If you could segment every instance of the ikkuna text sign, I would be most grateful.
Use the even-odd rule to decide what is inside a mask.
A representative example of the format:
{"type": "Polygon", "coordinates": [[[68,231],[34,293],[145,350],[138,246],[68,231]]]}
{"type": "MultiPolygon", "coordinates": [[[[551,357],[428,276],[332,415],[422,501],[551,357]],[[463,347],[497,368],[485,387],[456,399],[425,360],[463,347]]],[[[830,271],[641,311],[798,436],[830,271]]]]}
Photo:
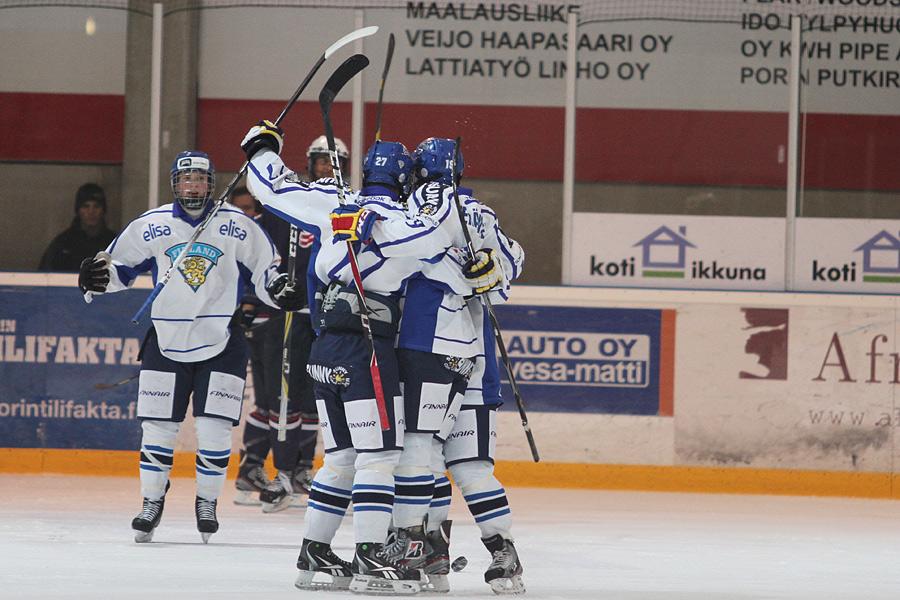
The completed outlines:
{"type": "Polygon", "coordinates": [[[572,284],[589,286],[743,290],[780,290],[784,288],[784,263],[785,219],[773,218],[575,213],[572,240],[572,284]]]}
{"type": "Polygon", "coordinates": [[[895,294],[900,293],[900,220],[839,219],[805,218],[797,221],[797,247],[794,277],[798,291],[874,293],[895,294]]]}

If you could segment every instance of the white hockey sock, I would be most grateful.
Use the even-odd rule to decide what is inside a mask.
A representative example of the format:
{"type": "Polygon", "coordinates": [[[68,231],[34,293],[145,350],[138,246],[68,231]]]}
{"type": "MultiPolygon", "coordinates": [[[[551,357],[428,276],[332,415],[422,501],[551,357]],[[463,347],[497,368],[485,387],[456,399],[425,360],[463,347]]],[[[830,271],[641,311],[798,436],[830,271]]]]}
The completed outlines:
{"type": "Polygon", "coordinates": [[[354,463],[356,455],[355,450],[349,449],[325,454],[323,468],[318,470],[313,480],[304,523],[304,538],[330,544],[341,522],[350,502],[355,471],[354,463]]]}
{"type": "Polygon", "coordinates": [[[356,543],[367,542],[384,543],[391,522],[394,496],[394,470],[400,455],[400,451],[388,451],[383,452],[359,454],[356,463],[357,471],[354,479],[352,496],[354,507],[353,529],[356,543]]]}
{"type": "Polygon", "coordinates": [[[434,476],[430,469],[433,434],[407,433],[404,439],[404,448],[400,455],[399,463],[394,472],[395,493],[393,511],[393,523],[398,528],[406,528],[423,525],[434,490],[434,476]]]}
{"type": "Polygon", "coordinates": [[[472,461],[451,466],[450,471],[464,498],[470,511],[481,531],[482,538],[487,538],[499,533],[505,537],[509,535],[512,526],[513,520],[504,488],[493,474],[493,465],[486,461],[472,461]]]}
{"type": "Polygon", "coordinates": [[[195,422],[198,444],[196,459],[197,496],[207,500],[216,500],[223,490],[231,449],[231,422],[222,419],[206,417],[198,417],[195,422]]]}
{"type": "Polygon", "coordinates": [[[142,429],[141,453],[140,458],[140,475],[142,496],[151,500],[159,500],[165,495],[165,491],[173,461],[175,441],[181,424],[166,421],[144,420],[141,425],[142,429]]]}
{"type": "Polygon", "coordinates": [[[452,492],[452,488],[449,478],[444,474],[435,474],[435,482],[434,491],[431,502],[428,509],[428,531],[435,531],[439,528],[441,523],[446,520],[449,516],[452,492]]]}

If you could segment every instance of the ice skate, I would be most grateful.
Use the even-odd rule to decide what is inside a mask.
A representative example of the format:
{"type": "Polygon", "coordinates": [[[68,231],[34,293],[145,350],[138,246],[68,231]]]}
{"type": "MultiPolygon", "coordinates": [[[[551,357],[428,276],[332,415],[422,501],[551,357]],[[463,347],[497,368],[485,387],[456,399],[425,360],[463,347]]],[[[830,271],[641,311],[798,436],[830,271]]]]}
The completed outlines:
{"type": "Polygon", "coordinates": [[[428,550],[426,546],[426,536],[422,526],[408,528],[402,528],[390,531],[384,547],[384,554],[387,560],[409,569],[420,569],[424,567],[428,550]]]}
{"type": "Polygon", "coordinates": [[[260,493],[260,500],[262,504],[262,512],[267,513],[278,512],[287,509],[291,504],[294,489],[291,481],[292,477],[290,472],[279,470],[277,475],[260,493]]]}
{"type": "Polygon", "coordinates": [[[313,473],[311,469],[300,465],[293,473],[292,482],[293,492],[290,505],[293,508],[305,508],[308,504],[308,500],[312,485],[313,473]]]}
{"type": "Polygon", "coordinates": [[[353,577],[350,563],[339,558],[332,550],[329,544],[304,539],[297,562],[299,573],[294,587],[307,590],[347,590],[353,577]]]}
{"type": "Polygon", "coordinates": [[[299,466],[294,471],[292,483],[295,494],[302,494],[309,495],[312,486],[313,474],[312,469],[304,466],[299,466]]]}
{"type": "Polygon", "coordinates": [[[523,571],[512,540],[505,539],[499,534],[481,540],[493,557],[492,562],[484,576],[485,580],[491,587],[495,594],[501,595],[526,593],[521,575],[523,571]]]}
{"type": "Polygon", "coordinates": [[[411,595],[420,592],[420,572],[397,565],[386,557],[383,544],[375,543],[358,543],[351,568],[354,575],[349,587],[350,591],[355,593],[375,595],[411,595]]]}
{"type": "Polygon", "coordinates": [[[261,465],[242,465],[240,469],[235,483],[236,491],[234,498],[234,504],[248,506],[257,506],[261,505],[258,494],[270,483],[265,468],[261,465]]]}
{"type": "Polygon", "coordinates": [[[150,500],[144,497],[141,513],[132,520],[132,528],[135,533],[135,542],[140,543],[146,543],[152,540],[154,532],[160,521],[164,507],[164,497],[157,500],[150,500]]]}
{"type": "Polygon", "coordinates": [[[424,572],[428,581],[422,585],[422,590],[439,593],[445,593],[450,591],[448,576],[450,569],[449,543],[452,520],[444,520],[438,529],[427,533],[426,540],[427,555],[424,565],[424,572]]]}
{"type": "Polygon", "coordinates": [[[197,527],[204,543],[208,543],[209,537],[218,531],[219,525],[216,516],[216,500],[207,500],[196,496],[195,505],[195,509],[197,520],[197,527]]]}

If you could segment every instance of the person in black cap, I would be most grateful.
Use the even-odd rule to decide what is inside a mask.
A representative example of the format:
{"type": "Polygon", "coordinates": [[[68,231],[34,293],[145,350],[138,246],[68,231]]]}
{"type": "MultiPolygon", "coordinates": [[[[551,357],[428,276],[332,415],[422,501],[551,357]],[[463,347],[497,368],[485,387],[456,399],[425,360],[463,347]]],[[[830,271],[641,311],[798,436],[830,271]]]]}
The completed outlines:
{"type": "Polygon", "coordinates": [[[116,233],[107,227],[105,219],[107,208],[105,193],[99,185],[87,182],[78,189],[75,201],[75,216],[70,227],[55,237],[42,256],[38,267],[39,271],[77,272],[84,258],[93,257],[99,252],[105,250],[115,238],[116,233]]]}

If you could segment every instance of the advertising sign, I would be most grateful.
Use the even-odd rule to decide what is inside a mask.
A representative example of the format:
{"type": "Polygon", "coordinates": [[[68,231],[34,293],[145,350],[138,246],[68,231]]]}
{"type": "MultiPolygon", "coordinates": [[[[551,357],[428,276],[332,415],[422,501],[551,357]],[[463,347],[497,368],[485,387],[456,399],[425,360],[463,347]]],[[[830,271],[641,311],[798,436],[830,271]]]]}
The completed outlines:
{"type": "MultiPolygon", "coordinates": [[[[503,305],[496,308],[516,383],[529,408],[537,411],[672,416],[675,311],[661,310],[520,306],[503,305]]],[[[504,399],[512,399],[511,389],[505,384],[503,391],[504,399]]],[[[501,361],[501,376],[505,379],[505,370],[501,361]]]]}
{"type": "Polygon", "coordinates": [[[805,291],[897,294],[900,290],[900,220],[843,219],[802,218],[797,220],[795,281],[797,290],[805,291]]]}
{"type": "Polygon", "coordinates": [[[572,249],[573,284],[609,287],[660,287],[690,289],[760,290],[781,290],[784,284],[784,219],[771,218],[575,213],[572,249]]]}
{"type": "Polygon", "coordinates": [[[892,441],[898,421],[894,398],[900,381],[895,308],[861,300],[858,306],[802,306],[795,302],[780,306],[694,304],[678,310],[678,415],[675,448],[678,463],[688,465],[815,469],[890,472],[896,459],[892,441]]]}
{"type": "Polygon", "coordinates": [[[94,299],[90,306],[85,303],[77,287],[4,286],[0,288],[0,446],[10,448],[34,448],[136,450],[140,447],[141,428],[136,418],[137,381],[98,390],[94,385],[107,386],[136,376],[140,368],[136,357],[148,325],[134,326],[130,320],[147,295],[139,292],[105,295],[94,299]]]}

